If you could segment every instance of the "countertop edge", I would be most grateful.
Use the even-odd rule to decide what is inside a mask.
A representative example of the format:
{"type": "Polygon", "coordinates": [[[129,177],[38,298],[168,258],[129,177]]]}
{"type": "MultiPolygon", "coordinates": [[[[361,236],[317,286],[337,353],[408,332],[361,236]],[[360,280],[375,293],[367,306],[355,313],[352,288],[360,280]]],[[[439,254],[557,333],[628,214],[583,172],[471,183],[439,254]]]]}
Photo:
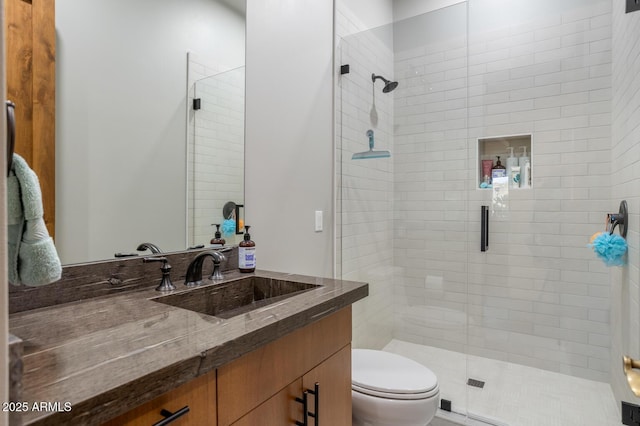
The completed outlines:
{"type": "Polygon", "coordinates": [[[240,357],[260,347],[355,303],[368,295],[368,286],[366,284],[348,291],[331,299],[309,307],[219,346],[211,348],[196,356],[184,360],[178,363],[167,366],[86,400],[74,403],[71,411],[48,412],[45,416],[30,421],[23,425],[56,426],[61,424],[70,425],[99,425],[184,384],[240,357]]]}

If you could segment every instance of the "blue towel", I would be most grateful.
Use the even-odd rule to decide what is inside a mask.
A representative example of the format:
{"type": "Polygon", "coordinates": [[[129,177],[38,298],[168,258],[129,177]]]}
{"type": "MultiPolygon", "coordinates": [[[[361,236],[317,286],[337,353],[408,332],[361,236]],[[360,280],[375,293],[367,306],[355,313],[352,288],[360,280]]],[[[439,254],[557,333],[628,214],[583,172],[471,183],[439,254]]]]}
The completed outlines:
{"type": "Polygon", "coordinates": [[[14,153],[12,167],[7,180],[8,260],[8,277],[10,283],[37,286],[51,283],[60,279],[62,270],[61,263],[52,239],[49,235],[44,222],[41,191],[37,175],[30,168],[24,159],[18,155],[14,153]]]}

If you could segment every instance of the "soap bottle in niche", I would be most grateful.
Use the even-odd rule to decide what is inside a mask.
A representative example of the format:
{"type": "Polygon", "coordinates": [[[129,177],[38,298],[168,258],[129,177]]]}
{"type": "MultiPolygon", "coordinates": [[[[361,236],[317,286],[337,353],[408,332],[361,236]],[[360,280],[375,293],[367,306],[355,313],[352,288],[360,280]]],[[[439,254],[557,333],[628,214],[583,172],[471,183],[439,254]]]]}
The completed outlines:
{"type": "Polygon", "coordinates": [[[220,224],[214,224],[217,228],[213,239],[211,239],[210,244],[215,245],[220,245],[224,246],[226,244],[226,240],[222,238],[220,230],[220,224]]]}
{"type": "Polygon", "coordinates": [[[238,264],[240,272],[245,273],[255,272],[256,263],[255,252],[255,242],[250,239],[249,228],[250,228],[249,224],[244,226],[245,230],[244,239],[238,246],[239,260],[238,264]]]}
{"type": "Polygon", "coordinates": [[[505,166],[502,165],[500,160],[500,156],[497,156],[497,161],[495,166],[493,166],[491,171],[492,173],[492,182],[495,183],[495,179],[498,178],[498,179],[507,177],[507,172],[505,166]]]}

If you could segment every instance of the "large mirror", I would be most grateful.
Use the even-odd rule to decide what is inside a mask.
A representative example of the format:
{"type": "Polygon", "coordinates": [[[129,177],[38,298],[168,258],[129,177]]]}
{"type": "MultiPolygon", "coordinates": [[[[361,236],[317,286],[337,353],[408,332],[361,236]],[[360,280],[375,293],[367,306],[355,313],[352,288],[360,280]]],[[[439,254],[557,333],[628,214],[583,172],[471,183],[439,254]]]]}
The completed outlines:
{"type": "MultiPolygon", "coordinates": [[[[230,101],[204,87],[208,72],[217,75],[234,74],[233,80],[245,64],[245,0],[56,0],[56,246],[64,264],[110,259],[117,253],[135,253],[139,243],[150,242],[167,252],[210,241],[222,211],[205,211],[207,203],[197,203],[203,196],[242,203],[242,183],[230,182],[223,167],[219,183],[212,168],[197,168],[198,148],[207,155],[209,164],[218,164],[215,159],[218,154],[239,150],[237,130],[230,128],[232,143],[228,150],[220,144],[226,138],[215,136],[216,146],[209,148],[194,140],[201,135],[211,136],[210,122],[198,128],[198,111],[193,111],[193,96],[208,97],[226,102],[230,101]],[[204,180],[197,176],[201,169],[209,175],[204,180]],[[196,83],[204,88],[196,95],[196,83]]],[[[234,127],[243,118],[234,103],[234,127]]],[[[220,136],[225,129],[221,126],[214,131],[220,136]]]]}

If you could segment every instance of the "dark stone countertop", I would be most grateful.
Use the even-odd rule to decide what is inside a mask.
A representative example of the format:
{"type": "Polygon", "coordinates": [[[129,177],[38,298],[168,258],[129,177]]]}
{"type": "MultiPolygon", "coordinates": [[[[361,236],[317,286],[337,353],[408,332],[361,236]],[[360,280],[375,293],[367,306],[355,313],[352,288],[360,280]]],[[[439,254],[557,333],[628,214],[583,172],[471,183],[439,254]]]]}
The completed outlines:
{"type": "MultiPolygon", "coordinates": [[[[150,300],[161,295],[151,288],[10,314],[10,332],[23,340],[22,400],[31,406],[35,403],[60,403],[44,411],[29,410],[22,414],[23,425],[89,425],[100,424],[288,333],[347,306],[368,295],[368,286],[364,283],[263,271],[258,271],[254,274],[226,273],[224,282],[252,275],[319,285],[319,287],[247,313],[227,319],[205,315],[150,300]],[[65,403],[71,403],[71,411],[65,411],[65,403]]],[[[189,291],[178,281],[176,292],[189,291]]]]}

